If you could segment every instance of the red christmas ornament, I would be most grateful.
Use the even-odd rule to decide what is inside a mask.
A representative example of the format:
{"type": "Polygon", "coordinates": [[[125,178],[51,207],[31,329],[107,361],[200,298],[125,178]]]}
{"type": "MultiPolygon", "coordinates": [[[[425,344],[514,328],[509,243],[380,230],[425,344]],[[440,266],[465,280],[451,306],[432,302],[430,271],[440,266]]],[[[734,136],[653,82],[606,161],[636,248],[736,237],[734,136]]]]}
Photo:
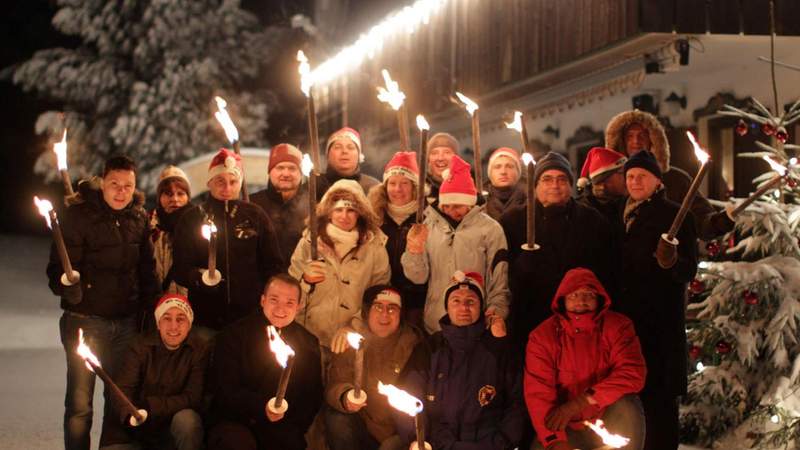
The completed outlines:
{"type": "Polygon", "coordinates": [[[776,132],[775,135],[777,140],[784,144],[785,144],[788,139],[788,135],[787,130],[783,127],[779,127],[776,132]]]}
{"type": "Polygon", "coordinates": [[[740,136],[745,136],[748,132],[748,125],[743,121],[745,120],[740,119],[735,129],[736,133],[740,136]]]}
{"type": "Polygon", "coordinates": [[[765,122],[767,123],[762,124],[761,130],[764,134],[768,136],[773,136],[771,135],[775,134],[776,130],[775,126],[769,122],[765,122]]]}
{"type": "Polygon", "coordinates": [[[724,355],[730,352],[731,350],[731,344],[723,340],[722,340],[717,343],[715,348],[716,348],[717,353],[724,355]]]}
{"type": "Polygon", "coordinates": [[[689,287],[690,292],[696,295],[701,293],[705,291],[706,287],[704,281],[697,279],[695,279],[690,282],[689,287]]]}
{"type": "Polygon", "coordinates": [[[706,244],[706,249],[708,253],[711,257],[716,257],[718,254],[720,250],[720,244],[716,241],[711,241],[706,244]]]}
{"type": "Polygon", "coordinates": [[[757,305],[759,302],[759,298],[757,294],[756,293],[749,290],[745,290],[743,293],[743,297],[746,304],[752,306],[757,305]]]}
{"type": "Polygon", "coordinates": [[[694,345],[689,349],[689,354],[690,358],[694,360],[698,359],[701,355],[702,351],[701,347],[694,345]]]}

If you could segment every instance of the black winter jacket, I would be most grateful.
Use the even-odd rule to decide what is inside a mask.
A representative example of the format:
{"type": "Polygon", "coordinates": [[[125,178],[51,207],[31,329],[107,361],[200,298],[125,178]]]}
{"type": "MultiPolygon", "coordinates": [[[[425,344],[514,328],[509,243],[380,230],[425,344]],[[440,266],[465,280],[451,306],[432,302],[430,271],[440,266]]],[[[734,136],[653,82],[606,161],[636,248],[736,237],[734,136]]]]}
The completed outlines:
{"type": "Polygon", "coordinates": [[[199,413],[204,391],[209,352],[207,344],[190,333],[182,345],[176,350],[169,350],[163,344],[157,331],[136,337],[116,372],[115,382],[136,407],[147,410],[148,416],[144,424],[133,429],[128,422],[129,412],[115,400],[111,409],[107,407],[103,423],[100,446],[127,443],[135,441],[146,444],[158,442],[163,439],[164,433],[169,433],[169,427],[174,414],[184,409],[192,409],[199,413]]]}
{"type": "Polygon", "coordinates": [[[269,277],[282,271],[285,266],[280,254],[274,229],[265,212],[256,205],[236,200],[224,202],[210,197],[204,203],[187,211],[180,219],[175,232],[174,253],[174,271],[177,283],[188,288],[195,315],[194,324],[219,329],[258,309],[261,294],[269,277]],[[208,267],[208,241],[201,235],[201,228],[207,219],[212,219],[218,231],[217,254],[217,267],[222,276],[222,281],[214,287],[208,287],[201,280],[202,271],[208,267]]]}
{"type": "Polygon", "coordinates": [[[622,245],[622,297],[613,307],[627,316],[633,321],[647,365],[647,379],[644,392],[660,393],[665,396],[676,396],[685,394],[687,385],[687,355],[685,325],[685,296],[687,283],[694,278],[697,268],[696,231],[693,214],[688,214],[677,236],[679,243],[677,264],[670,269],[661,269],[658,265],[654,254],[662,233],[667,232],[679,208],[677,204],[666,199],[663,190],[654,194],[650,199],[639,206],[635,220],[627,231],[623,229],[624,239],[622,245]]]}
{"type": "Polygon", "coordinates": [[[488,195],[484,209],[489,216],[498,221],[506,211],[516,208],[525,208],[527,196],[526,189],[526,182],[523,180],[508,188],[499,188],[489,185],[488,190],[488,195]]]}
{"type": "Polygon", "coordinates": [[[294,251],[305,227],[305,221],[308,216],[309,201],[308,196],[308,184],[302,184],[294,197],[285,202],[279,191],[270,185],[265,189],[254,194],[250,197],[250,201],[263,209],[269,218],[276,232],[279,250],[284,263],[281,271],[286,271],[294,251]]]}
{"type": "Polygon", "coordinates": [[[269,400],[275,396],[282,369],[269,349],[266,327],[271,324],[260,311],[235,323],[217,336],[212,372],[217,381],[213,411],[216,420],[234,421],[246,426],[253,432],[261,448],[299,450],[307,448],[304,436],[314,419],[323,401],[322,372],[318,339],[301,326],[294,322],[280,330],[281,337],[295,352],[294,362],[285,397],[290,407],[281,421],[271,422],[267,419],[265,408],[269,400]]]}
{"type": "Polygon", "coordinates": [[[386,247],[389,258],[391,270],[391,285],[400,290],[403,300],[403,307],[408,309],[417,308],[423,308],[425,303],[427,291],[427,283],[423,284],[416,284],[406,278],[401,262],[402,255],[405,251],[408,233],[416,219],[416,215],[412,213],[400,226],[386,213],[384,213],[383,222],[380,228],[387,237],[386,247]]]}
{"type": "Polygon", "coordinates": [[[121,318],[141,312],[145,308],[152,307],[159,291],[154,269],[153,249],[149,237],[146,211],[142,208],[143,196],[137,192],[132,203],[122,210],[114,210],[105,202],[97,179],[79,182],[77,197],[61,216],[60,221],[66,247],[72,265],[80,274],[81,302],[76,304],[68,303],[64,297],[64,287],[60,280],[63,268],[54,243],[51,247],[49,263],[46,270],[51,291],[56,295],[62,296],[61,307],[72,312],[109,318],[121,318]]]}
{"type": "Polygon", "coordinates": [[[613,267],[618,262],[610,226],[598,211],[571,200],[564,206],[544,208],[537,200],[536,219],[536,242],[541,248],[536,251],[522,251],[521,246],[526,240],[527,213],[525,207],[509,210],[500,220],[506,234],[512,259],[510,267],[509,283],[512,294],[510,325],[515,348],[523,353],[530,332],[552,314],[550,304],[563,277],[568,270],[579,267],[590,269],[595,273],[613,299],[617,291],[613,267]]]}

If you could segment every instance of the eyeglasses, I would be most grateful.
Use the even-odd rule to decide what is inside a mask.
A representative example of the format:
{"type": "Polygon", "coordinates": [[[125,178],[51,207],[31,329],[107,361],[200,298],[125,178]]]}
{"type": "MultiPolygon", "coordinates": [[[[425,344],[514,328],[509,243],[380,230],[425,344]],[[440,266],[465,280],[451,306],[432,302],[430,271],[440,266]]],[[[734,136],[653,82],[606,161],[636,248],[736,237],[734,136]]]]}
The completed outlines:
{"type": "Polygon", "coordinates": [[[559,184],[564,185],[569,184],[569,179],[565,176],[553,176],[547,175],[543,176],[539,179],[541,183],[548,184],[559,184]]]}
{"type": "Polygon", "coordinates": [[[371,307],[373,309],[378,313],[383,313],[385,312],[390,315],[395,315],[400,312],[400,308],[396,305],[386,305],[377,303],[373,303],[371,307]]]}
{"type": "Polygon", "coordinates": [[[597,293],[590,291],[576,291],[566,295],[566,298],[572,300],[580,299],[583,300],[589,300],[597,298],[597,293]]]}

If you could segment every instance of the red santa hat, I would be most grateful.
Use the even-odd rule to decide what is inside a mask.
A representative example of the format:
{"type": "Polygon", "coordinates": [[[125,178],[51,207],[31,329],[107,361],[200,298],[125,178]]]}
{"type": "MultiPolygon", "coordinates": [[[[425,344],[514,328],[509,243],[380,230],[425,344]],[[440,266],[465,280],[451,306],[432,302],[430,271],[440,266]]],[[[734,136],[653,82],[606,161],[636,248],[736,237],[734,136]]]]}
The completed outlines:
{"type": "Polygon", "coordinates": [[[358,150],[359,154],[359,161],[363,161],[361,141],[359,132],[352,128],[348,127],[344,127],[330,135],[330,136],[327,142],[326,153],[330,151],[331,146],[337,141],[347,139],[353,142],[356,146],[358,150]]]}
{"type": "Polygon", "coordinates": [[[445,308],[447,307],[448,298],[452,292],[458,289],[469,289],[476,293],[478,296],[482,306],[484,301],[484,292],[483,287],[484,281],[482,276],[476,272],[470,272],[456,271],[453,276],[449,285],[445,290],[444,296],[445,308]]]}
{"type": "Polygon", "coordinates": [[[491,170],[492,165],[497,158],[502,157],[506,157],[513,161],[516,166],[517,172],[519,174],[521,174],[521,162],[520,157],[517,151],[511,148],[507,147],[500,147],[493,152],[490,157],[488,163],[487,167],[491,170]]]}
{"type": "Polygon", "coordinates": [[[157,304],[154,312],[156,323],[158,323],[161,317],[171,308],[177,308],[186,315],[191,325],[193,321],[194,315],[191,305],[186,296],[180,294],[168,293],[161,297],[157,304]]]}
{"type": "Polygon", "coordinates": [[[208,172],[208,179],[209,183],[215,176],[225,173],[230,173],[236,176],[240,181],[242,178],[242,164],[241,157],[234,152],[225,148],[221,148],[211,161],[208,172]]]}
{"type": "Polygon", "coordinates": [[[583,187],[589,184],[589,182],[600,182],[617,170],[622,168],[627,160],[625,155],[614,150],[602,147],[594,147],[588,153],[581,171],[580,177],[577,183],[578,187],[583,187]]]}
{"type": "Polygon", "coordinates": [[[282,143],[273,147],[270,152],[270,156],[268,164],[268,173],[278,164],[282,162],[291,162],[300,167],[302,159],[302,154],[298,148],[288,143],[282,143]]]}
{"type": "Polygon", "coordinates": [[[451,159],[450,167],[443,172],[443,181],[441,184],[439,192],[439,204],[444,205],[453,204],[473,206],[477,203],[477,193],[473,179],[470,173],[470,165],[458,156],[456,155],[451,159]]]}
{"type": "Polygon", "coordinates": [[[417,156],[416,152],[401,152],[396,153],[386,165],[384,169],[383,178],[383,182],[386,183],[391,176],[398,175],[406,177],[413,183],[417,185],[419,181],[419,170],[417,162],[417,156]]]}

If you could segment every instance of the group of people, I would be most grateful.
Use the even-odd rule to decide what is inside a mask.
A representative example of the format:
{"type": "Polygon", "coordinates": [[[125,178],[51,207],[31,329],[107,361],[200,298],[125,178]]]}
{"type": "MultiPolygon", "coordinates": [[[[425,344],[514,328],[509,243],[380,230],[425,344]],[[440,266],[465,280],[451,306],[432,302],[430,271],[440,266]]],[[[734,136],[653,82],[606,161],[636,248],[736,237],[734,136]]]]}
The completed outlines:
{"type": "Polygon", "coordinates": [[[487,185],[478,190],[455,137],[438,132],[427,142],[427,173],[420,173],[415,152],[397,151],[385,167],[381,181],[360,172],[363,147],[357,130],[343,127],[327,139],[327,171],[318,178],[316,221],[308,223],[309,190],[300,172],[301,152],[290,143],[273,146],[268,165],[269,185],[246,202],[239,199],[244,176],[239,155],[222,148],[209,164],[206,199],[193,205],[190,181],[181,169],[170,165],[161,173],[153,212],[144,211],[134,161],[123,155],[108,159],[102,176],[80,182],[61,218],[65,248],[81,281],[70,285],[54,246],[47,269],[50,287],[62,299],[61,338],[68,359],[63,438],[67,449],[89,449],[95,376],[76,352],[79,331],[138,414],[107,389],[100,447],[106,449],[174,448],[179,449],[404,449],[417,447],[413,417],[392,408],[378,383],[395,385],[421,400],[425,438],[432,449],[595,448],[602,444],[586,424],[602,418],[610,431],[631,438],[625,449],[676,449],[678,445],[678,397],[686,391],[685,291],[697,268],[696,240],[722,234],[734,227],[728,211],[717,211],[700,195],[677,235],[677,256],[666,267],[653,256],[661,236],[670,226],[689,184],[688,174],[669,165],[669,145],[658,119],[639,110],[616,115],[607,128],[606,146],[590,150],[578,181],[567,158],[553,151],[538,159],[534,174],[536,249],[526,247],[527,214],[522,162],[517,151],[503,146],[490,154],[487,185]],[[270,325],[294,352],[283,409],[272,404],[284,370],[270,350],[270,325]],[[357,364],[349,333],[362,335],[363,364],[357,364]],[[214,246],[203,233],[204,226],[216,230],[214,246]]]}

